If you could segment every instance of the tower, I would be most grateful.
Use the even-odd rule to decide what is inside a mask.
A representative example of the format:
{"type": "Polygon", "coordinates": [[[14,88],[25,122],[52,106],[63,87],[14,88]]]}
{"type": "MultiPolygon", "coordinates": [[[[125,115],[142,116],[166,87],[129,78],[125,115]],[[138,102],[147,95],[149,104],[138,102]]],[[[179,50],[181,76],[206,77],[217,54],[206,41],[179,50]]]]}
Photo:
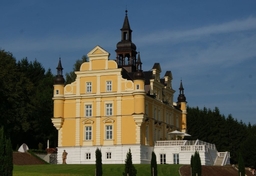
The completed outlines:
{"type": "Polygon", "coordinates": [[[132,44],[132,30],[131,30],[127,14],[127,9],[124,21],[123,26],[120,30],[121,30],[121,41],[118,42],[116,46],[117,49],[115,50],[116,52],[116,61],[119,67],[126,69],[128,72],[132,72],[136,71],[136,66],[137,62],[136,55],[137,55],[136,46],[133,42],[132,44]]]}
{"type": "Polygon", "coordinates": [[[177,104],[181,111],[182,111],[181,124],[180,122],[181,126],[180,127],[182,132],[186,132],[187,128],[186,115],[187,113],[186,108],[187,110],[187,105],[186,98],[184,94],[184,90],[183,85],[181,80],[180,84],[179,93],[177,104]]]}
{"type": "Polygon", "coordinates": [[[64,110],[64,85],[65,81],[63,77],[63,73],[62,72],[63,70],[61,62],[61,58],[59,58],[59,60],[58,65],[56,69],[57,69],[57,75],[55,76],[54,83],[53,102],[54,100],[54,112],[52,120],[52,122],[58,131],[62,126],[63,122],[64,110]]]}
{"type": "Polygon", "coordinates": [[[136,142],[137,144],[141,144],[141,126],[144,119],[145,111],[145,91],[144,87],[145,83],[144,74],[142,70],[141,71],[141,66],[142,64],[140,60],[140,53],[138,56],[138,60],[136,63],[137,67],[135,68],[137,69],[133,74],[134,90],[133,94],[134,98],[134,109],[133,118],[136,124],[136,133],[137,137],[136,138],[136,142]]]}

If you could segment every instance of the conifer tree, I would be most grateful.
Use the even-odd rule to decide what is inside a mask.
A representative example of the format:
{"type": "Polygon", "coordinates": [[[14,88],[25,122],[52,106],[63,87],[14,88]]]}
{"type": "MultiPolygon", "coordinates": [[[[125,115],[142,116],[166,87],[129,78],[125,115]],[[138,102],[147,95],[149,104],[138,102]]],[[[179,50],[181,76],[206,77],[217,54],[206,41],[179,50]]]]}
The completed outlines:
{"type": "Polygon", "coordinates": [[[238,168],[239,176],[245,176],[245,167],[243,158],[241,154],[242,153],[239,153],[238,168]]]}
{"type": "Polygon", "coordinates": [[[4,132],[4,128],[2,126],[0,129],[0,175],[7,176],[12,176],[13,168],[13,164],[12,147],[10,139],[5,136],[4,132]]]}
{"type": "Polygon", "coordinates": [[[157,165],[156,156],[154,152],[155,151],[152,151],[151,164],[151,176],[157,176],[158,174],[157,169],[157,165]]]}
{"type": "Polygon", "coordinates": [[[97,148],[95,153],[96,155],[96,176],[102,176],[103,172],[102,171],[102,155],[101,150],[97,148]]]}
{"type": "Polygon", "coordinates": [[[190,165],[191,171],[191,175],[194,176],[195,175],[194,172],[195,172],[194,165],[194,155],[191,155],[190,165]]]}
{"type": "Polygon", "coordinates": [[[4,150],[5,146],[4,148],[5,144],[3,132],[3,128],[1,126],[0,131],[0,173],[4,171],[4,157],[5,155],[4,150]]]}
{"type": "Polygon", "coordinates": [[[199,153],[196,151],[194,155],[191,156],[191,168],[192,176],[201,176],[201,161],[199,153]]]}
{"type": "Polygon", "coordinates": [[[125,171],[123,172],[123,176],[136,176],[137,172],[137,171],[132,163],[132,156],[130,148],[129,151],[127,154],[126,160],[125,163],[125,171]]]}

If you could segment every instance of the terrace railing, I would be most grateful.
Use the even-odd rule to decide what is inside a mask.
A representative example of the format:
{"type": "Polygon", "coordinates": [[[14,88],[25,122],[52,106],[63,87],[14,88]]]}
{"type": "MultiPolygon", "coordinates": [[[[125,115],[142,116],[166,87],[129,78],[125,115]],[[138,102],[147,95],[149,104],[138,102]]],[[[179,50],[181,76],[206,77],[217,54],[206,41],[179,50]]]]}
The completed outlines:
{"type": "Polygon", "coordinates": [[[212,150],[216,150],[216,148],[214,144],[213,144],[198,140],[195,141],[191,140],[167,140],[165,141],[156,141],[155,143],[155,147],[172,146],[179,146],[180,151],[207,151],[211,149],[212,150]]]}

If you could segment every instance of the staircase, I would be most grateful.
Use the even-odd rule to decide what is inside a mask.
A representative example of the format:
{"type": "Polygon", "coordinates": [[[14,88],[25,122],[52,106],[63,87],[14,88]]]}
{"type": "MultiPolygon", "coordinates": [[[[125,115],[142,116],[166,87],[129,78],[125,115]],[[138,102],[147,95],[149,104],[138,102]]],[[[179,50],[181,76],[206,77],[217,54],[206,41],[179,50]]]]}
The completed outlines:
{"type": "Polygon", "coordinates": [[[224,157],[222,156],[218,156],[216,160],[215,161],[214,165],[217,166],[222,166],[222,164],[224,157]]]}

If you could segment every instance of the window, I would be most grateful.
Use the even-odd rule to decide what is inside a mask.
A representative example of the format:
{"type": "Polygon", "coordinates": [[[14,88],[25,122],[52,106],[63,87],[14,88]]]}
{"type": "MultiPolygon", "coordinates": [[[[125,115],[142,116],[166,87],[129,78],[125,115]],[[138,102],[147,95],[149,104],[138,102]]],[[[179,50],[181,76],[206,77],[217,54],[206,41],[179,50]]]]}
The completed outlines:
{"type": "Polygon", "coordinates": [[[85,105],[85,116],[87,117],[91,117],[92,115],[92,105],[85,105]]]}
{"type": "Polygon", "coordinates": [[[107,92],[112,91],[112,82],[111,81],[107,81],[106,84],[106,90],[107,92]]]}
{"type": "Polygon", "coordinates": [[[85,129],[85,140],[92,140],[92,127],[90,126],[86,126],[85,129]]]}
{"type": "Polygon", "coordinates": [[[86,157],[85,155],[86,159],[86,160],[90,160],[91,158],[91,153],[86,153],[86,157]]]}
{"type": "Polygon", "coordinates": [[[111,152],[107,152],[106,154],[106,158],[109,159],[111,159],[111,152]]]}
{"type": "Polygon", "coordinates": [[[139,89],[139,85],[137,83],[136,88],[137,89],[139,89]]]}
{"type": "Polygon", "coordinates": [[[56,90],[56,94],[59,94],[59,90],[56,90]]]}
{"type": "Polygon", "coordinates": [[[106,116],[111,116],[113,111],[111,110],[113,110],[112,107],[112,103],[107,103],[106,106],[106,116]]]}
{"type": "Polygon", "coordinates": [[[147,124],[146,129],[146,134],[145,145],[148,145],[149,143],[149,126],[147,124]]]}
{"type": "Polygon", "coordinates": [[[173,164],[179,164],[179,154],[173,154],[173,164]]]}
{"type": "Polygon", "coordinates": [[[92,89],[92,83],[90,82],[86,82],[86,91],[87,93],[91,93],[92,89]]]}
{"type": "Polygon", "coordinates": [[[148,112],[148,104],[145,104],[145,109],[146,115],[150,114],[148,112]]]}
{"type": "Polygon", "coordinates": [[[154,119],[156,120],[157,119],[156,114],[156,108],[154,108],[154,119]]]}
{"type": "Polygon", "coordinates": [[[108,140],[112,139],[112,125],[106,125],[105,129],[106,127],[106,139],[108,140]]]}
{"type": "Polygon", "coordinates": [[[160,154],[160,164],[166,164],[166,154],[160,154]]]}

